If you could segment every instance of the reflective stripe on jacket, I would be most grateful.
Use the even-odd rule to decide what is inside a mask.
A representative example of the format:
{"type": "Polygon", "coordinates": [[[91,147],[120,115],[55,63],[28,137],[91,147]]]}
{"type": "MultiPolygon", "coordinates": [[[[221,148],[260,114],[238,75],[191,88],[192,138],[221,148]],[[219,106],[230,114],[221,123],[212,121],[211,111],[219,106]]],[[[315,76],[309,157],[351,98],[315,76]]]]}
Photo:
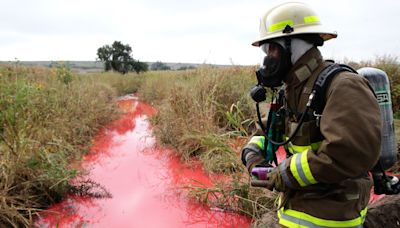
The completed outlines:
{"type": "MultiPolygon", "coordinates": [[[[290,227],[362,227],[367,209],[372,180],[365,174],[372,168],[379,158],[381,138],[381,120],[379,108],[375,98],[368,86],[368,82],[360,76],[347,72],[342,72],[335,76],[326,92],[326,104],[318,127],[315,122],[309,121],[304,124],[296,136],[285,148],[293,155],[282,162],[279,166],[282,178],[289,190],[283,194],[281,208],[278,213],[280,224],[290,227]]],[[[312,48],[306,54],[302,56],[285,79],[287,106],[294,113],[300,113],[304,111],[315,80],[320,72],[329,64],[323,61],[318,48],[312,48]]],[[[285,122],[285,133],[288,137],[297,123],[297,117],[286,117],[285,122]]]]}
{"type": "Polygon", "coordinates": [[[289,209],[281,208],[278,212],[278,216],[281,224],[286,226],[290,228],[305,228],[303,227],[312,228],[320,228],[329,227],[336,228],[343,227],[360,228],[364,227],[362,225],[364,222],[367,211],[367,208],[361,211],[360,216],[351,220],[339,221],[330,220],[322,219],[309,215],[305,213],[289,209]]]}

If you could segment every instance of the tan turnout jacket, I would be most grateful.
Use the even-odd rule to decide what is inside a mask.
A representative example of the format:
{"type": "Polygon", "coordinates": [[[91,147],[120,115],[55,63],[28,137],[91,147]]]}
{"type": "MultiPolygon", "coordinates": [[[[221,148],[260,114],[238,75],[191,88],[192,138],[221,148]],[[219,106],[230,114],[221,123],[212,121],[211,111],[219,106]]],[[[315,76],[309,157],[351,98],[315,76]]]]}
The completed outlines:
{"type": "MultiPolygon", "coordinates": [[[[366,173],[374,166],[379,157],[381,138],[381,120],[379,107],[373,93],[370,89],[367,80],[358,75],[348,72],[340,72],[333,80],[326,93],[326,104],[320,122],[320,127],[316,127],[316,121],[308,121],[304,124],[297,137],[293,140],[291,145],[304,146],[319,142],[318,149],[309,151],[299,156],[290,156],[281,165],[282,177],[289,190],[283,193],[281,200],[281,209],[278,213],[282,225],[293,227],[301,226],[290,226],[294,219],[301,217],[297,222],[311,228],[309,221],[314,221],[322,227],[327,226],[335,227],[335,221],[349,221],[349,224],[358,224],[353,219],[364,219],[372,185],[372,180],[366,173]]],[[[323,60],[318,48],[312,48],[296,62],[285,80],[288,106],[292,111],[300,113],[304,111],[315,80],[319,74],[329,63],[323,60]]],[[[290,135],[298,120],[293,117],[287,117],[285,123],[285,134],[290,135]]],[[[353,227],[362,227],[358,225],[353,227]]]]}

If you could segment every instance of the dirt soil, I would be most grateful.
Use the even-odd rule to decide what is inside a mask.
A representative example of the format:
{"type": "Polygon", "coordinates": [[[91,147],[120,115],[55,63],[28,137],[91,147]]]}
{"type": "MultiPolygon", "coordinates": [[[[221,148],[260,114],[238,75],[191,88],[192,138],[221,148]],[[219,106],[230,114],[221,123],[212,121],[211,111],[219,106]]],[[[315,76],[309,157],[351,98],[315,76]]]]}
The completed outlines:
{"type": "Polygon", "coordinates": [[[400,227],[400,195],[394,195],[390,196],[386,196],[380,200],[369,206],[369,208],[364,226],[366,228],[375,228],[380,227],[391,228],[400,227]]]}

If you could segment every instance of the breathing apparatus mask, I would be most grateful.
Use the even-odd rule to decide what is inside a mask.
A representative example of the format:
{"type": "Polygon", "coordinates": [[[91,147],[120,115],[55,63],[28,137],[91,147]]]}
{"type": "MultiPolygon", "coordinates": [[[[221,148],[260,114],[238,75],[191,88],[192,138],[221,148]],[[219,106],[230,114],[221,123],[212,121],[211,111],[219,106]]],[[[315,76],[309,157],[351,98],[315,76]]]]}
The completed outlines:
{"type": "Polygon", "coordinates": [[[259,70],[256,71],[257,81],[258,79],[258,84],[267,87],[272,88],[281,86],[284,78],[292,67],[291,56],[291,49],[290,45],[291,41],[290,38],[286,38],[285,40],[281,39],[262,44],[260,47],[261,51],[261,61],[259,70]]]}
{"type": "Polygon", "coordinates": [[[276,88],[282,85],[285,78],[291,69],[293,65],[306,51],[310,49],[313,45],[303,40],[298,39],[296,38],[286,37],[284,38],[275,39],[260,45],[262,55],[262,59],[260,69],[256,71],[256,73],[258,84],[250,90],[250,94],[253,100],[256,101],[256,107],[259,125],[264,133],[268,142],[275,146],[280,146],[289,143],[296,135],[299,130],[310,107],[313,96],[310,96],[306,109],[302,116],[300,118],[298,125],[292,134],[287,140],[279,142],[275,141],[274,135],[271,131],[273,124],[272,122],[277,122],[282,121],[278,113],[281,108],[279,102],[277,104],[275,97],[276,88]],[[259,108],[259,103],[266,100],[266,87],[273,89],[272,96],[271,107],[268,116],[268,121],[266,126],[263,125],[259,108]],[[292,43],[294,46],[294,53],[292,53],[292,43]]]}

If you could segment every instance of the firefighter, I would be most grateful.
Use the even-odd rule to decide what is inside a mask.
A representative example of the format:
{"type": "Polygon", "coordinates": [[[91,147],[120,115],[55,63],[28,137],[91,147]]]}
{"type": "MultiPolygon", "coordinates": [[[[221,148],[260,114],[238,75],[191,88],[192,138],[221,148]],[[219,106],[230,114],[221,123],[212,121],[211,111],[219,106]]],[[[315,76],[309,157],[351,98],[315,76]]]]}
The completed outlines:
{"type": "MultiPolygon", "coordinates": [[[[267,189],[281,192],[279,200],[278,213],[279,223],[286,227],[363,227],[373,182],[367,173],[376,163],[379,157],[381,142],[381,119],[379,107],[366,79],[348,71],[342,71],[335,76],[323,96],[325,103],[322,113],[316,113],[312,109],[305,114],[304,121],[292,140],[285,147],[288,156],[269,173],[264,185],[267,189]]],[[[337,37],[336,33],[328,31],[323,27],[319,17],[310,7],[302,3],[285,3],[271,9],[261,19],[260,38],[251,44],[259,48],[265,56],[261,64],[262,73],[258,81],[265,87],[279,87],[284,84],[284,123],[281,128],[283,139],[288,139],[298,126],[300,117],[305,111],[315,81],[323,69],[333,63],[329,61],[324,61],[318,48],[326,41],[337,37]]],[[[242,161],[250,173],[254,167],[266,165],[262,155],[267,139],[262,134],[253,137],[242,150],[242,161]]]]}

